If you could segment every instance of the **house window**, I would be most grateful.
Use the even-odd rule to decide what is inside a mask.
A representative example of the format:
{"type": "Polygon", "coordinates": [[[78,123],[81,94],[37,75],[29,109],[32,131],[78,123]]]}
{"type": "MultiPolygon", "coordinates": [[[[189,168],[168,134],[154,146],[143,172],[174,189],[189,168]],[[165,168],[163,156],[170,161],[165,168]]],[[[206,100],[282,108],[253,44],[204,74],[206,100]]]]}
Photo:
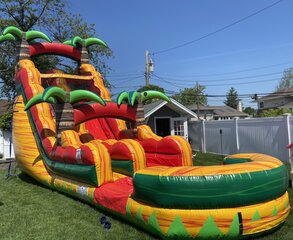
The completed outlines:
{"type": "Polygon", "coordinates": [[[264,106],[264,102],[260,102],[259,104],[259,108],[263,108],[264,106]]]}

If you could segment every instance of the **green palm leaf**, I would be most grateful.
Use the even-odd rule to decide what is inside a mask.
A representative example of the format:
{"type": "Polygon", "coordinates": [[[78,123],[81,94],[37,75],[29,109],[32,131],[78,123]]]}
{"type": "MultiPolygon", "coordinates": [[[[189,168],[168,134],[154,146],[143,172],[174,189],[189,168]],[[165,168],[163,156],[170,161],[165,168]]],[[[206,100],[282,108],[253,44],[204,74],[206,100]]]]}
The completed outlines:
{"type": "Polygon", "coordinates": [[[78,36],[76,36],[72,38],[72,44],[74,47],[83,46],[83,44],[84,40],[80,37],[78,36]]]}
{"type": "Polygon", "coordinates": [[[128,99],[128,97],[129,93],[125,91],[121,92],[118,96],[116,101],[118,105],[121,105],[123,101],[127,101],[128,99]]]}
{"type": "Polygon", "coordinates": [[[5,35],[1,35],[0,38],[0,43],[6,41],[16,41],[16,38],[11,34],[9,33],[5,35]]]}
{"type": "Polygon", "coordinates": [[[11,34],[19,39],[19,40],[22,39],[22,35],[23,31],[22,31],[18,28],[14,26],[10,26],[6,27],[3,31],[3,35],[10,34],[11,34]]]}
{"type": "MultiPolygon", "coordinates": [[[[29,100],[25,106],[24,110],[26,111],[33,106],[39,103],[44,102],[43,98],[42,97],[43,94],[41,93],[33,97],[29,100]]],[[[55,103],[55,102],[54,98],[50,97],[51,98],[48,98],[46,102],[53,104],[55,103]]]]}
{"type": "Polygon", "coordinates": [[[72,43],[72,39],[70,39],[65,41],[62,43],[68,45],[73,46],[72,43]]]}
{"type": "Polygon", "coordinates": [[[58,102],[66,102],[66,92],[61,88],[57,87],[53,86],[55,87],[50,87],[45,90],[42,96],[43,101],[47,101],[50,97],[52,97],[58,102]]]}
{"type": "Polygon", "coordinates": [[[136,91],[131,91],[130,93],[129,91],[128,99],[128,103],[132,106],[134,106],[135,102],[139,100],[138,97],[139,99],[139,93],[136,91]]]}
{"type": "Polygon", "coordinates": [[[88,38],[86,39],[85,40],[85,46],[88,47],[94,44],[100,45],[106,47],[108,47],[106,43],[102,40],[97,38],[88,38]]]}
{"type": "Polygon", "coordinates": [[[82,46],[83,44],[83,39],[81,37],[77,36],[73,37],[70,39],[63,42],[63,44],[69,45],[75,47],[82,46]]]}
{"type": "Polygon", "coordinates": [[[155,98],[164,100],[168,102],[171,102],[170,98],[163,93],[158,91],[150,90],[149,91],[145,91],[141,93],[142,102],[147,101],[145,100],[155,99],[155,98]]]}
{"type": "Polygon", "coordinates": [[[94,93],[86,90],[75,90],[71,92],[70,93],[70,103],[74,103],[83,100],[89,100],[97,102],[104,106],[106,105],[104,100],[101,97],[94,93]]]}
{"type": "Polygon", "coordinates": [[[27,32],[26,33],[26,40],[29,41],[34,39],[39,38],[43,39],[49,42],[52,42],[52,40],[45,34],[39,31],[32,30],[27,32]]]}

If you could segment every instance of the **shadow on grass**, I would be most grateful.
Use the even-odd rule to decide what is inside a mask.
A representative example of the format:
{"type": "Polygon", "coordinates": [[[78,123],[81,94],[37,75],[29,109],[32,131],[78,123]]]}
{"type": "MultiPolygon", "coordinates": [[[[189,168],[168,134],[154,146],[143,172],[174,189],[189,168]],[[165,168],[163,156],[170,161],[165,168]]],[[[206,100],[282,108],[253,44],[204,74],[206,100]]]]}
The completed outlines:
{"type": "MultiPolygon", "coordinates": [[[[20,172],[22,173],[18,174],[18,178],[22,181],[29,184],[44,188],[53,191],[51,192],[56,192],[70,198],[79,202],[88,204],[91,207],[96,208],[94,209],[98,208],[94,206],[89,204],[88,203],[88,202],[77,197],[61,191],[54,189],[42,184],[29,175],[24,172],[20,172]]],[[[101,212],[103,212],[102,210],[101,212]]],[[[100,211],[100,208],[99,209],[100,211]]]]}
{"type": "Polygon", "coordinates": [[[122,224],[126,225],[133,228],[141,230],[141,231],[150,236],[150,239],[154,239],[155,240],[159,238],[155,238],[157,237],[151,234],[153,233],[148,232],[140,226],[134,226],[132,222],[125,221],[123,217],[116,213],[103,207],[96,205],[92,205],[94,204],[82,199],[81,199],[76,196],[72,195],[69,194],[56,189],[51,188],[40,183],[32,177],[24,172],[20,172],[22,173],[18,174],[18,178],[22,181],[29,184],[47,189],[53,192],[56,192],[73,200],[82,204],[85,204],[96,211],[101,215],[99,216],[104,216],[117,220],[122,224]]]}
{"type": "Polygon", "coordinates": [[[52,189],[42,184],[29,175],[23,172],[22,172],[18,174],[18,178],[24,182],[28,183],[32,185],[38,186],[43,188],[52,190],[52,189]]]}

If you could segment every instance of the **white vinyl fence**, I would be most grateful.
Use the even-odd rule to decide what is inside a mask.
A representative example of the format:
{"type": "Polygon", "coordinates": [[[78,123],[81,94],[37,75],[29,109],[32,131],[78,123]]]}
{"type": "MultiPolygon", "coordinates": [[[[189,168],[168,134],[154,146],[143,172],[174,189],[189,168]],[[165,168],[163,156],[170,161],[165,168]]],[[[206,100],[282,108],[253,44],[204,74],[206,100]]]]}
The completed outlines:
{"type": "MultiPolygon", "coordinates": [[[[291,141],[291,135],[293,140],[293,116],[282,116],[284,117],[268,118],[234,119],[232,120],[212,121],[190,121],[188,125],[189,139],[191,143],[193,150],[227,155],[237,153],[247,153],[251,152],[268,154],[281,160],[285,163],[289,163],[290,156],[290,152],[286,147],[291,141]]],[[[4,156],[4,158],[14,158],[14,153],[13,144],[10,144],[10,132],[2,132],[0,129],[0,151],[4,156]]]]}
{"type": "Polygon", "coordinates": [[[222,154],[226,155],[238,153],[264,153],[276,157],[285,163],[289,163],[290,156],[290,152],[286,147],[291,141],[291,135],[293,141],[293,116],[286,116],[270,118],[232,119],[234,120],[212,121],[193,121],[189,122],[189,136],[193,150],[212,153],[222,154]]]}
{"type": "Polygon", "coordinates": [[[8,132],[0,130],[0,152],[3,156],[4,159],[9,158],[14,158],[14,151],[12,143],[10,144],[11,139],[10,138],[11,135],[10,132],[8,132]]]}

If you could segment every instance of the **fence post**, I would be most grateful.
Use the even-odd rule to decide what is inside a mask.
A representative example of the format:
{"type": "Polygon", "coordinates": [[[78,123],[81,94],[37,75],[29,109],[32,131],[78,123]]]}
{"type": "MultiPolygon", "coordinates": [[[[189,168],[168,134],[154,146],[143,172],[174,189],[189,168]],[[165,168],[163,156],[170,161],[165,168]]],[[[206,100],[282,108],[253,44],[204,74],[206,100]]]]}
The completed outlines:
{"type": "MultiPolygon", "coordinates": [[[[284,116],[285,127],[287,134],[287,139],[289,145],[291,142],[291,138],[290,123],[290,118],[291,114],[290,113],[286,113],[282,115],[284,116]]],[[[291,154],[291,151],[289,148],[288,152],[288,156],[290,161],[291,154]]]]}
{"type": "MultiPolygon", "coordinates": [[[[283,115],[285,119],[285,123],[287,132],[288,141],[288,144],[291,144],[291,135],[290,122],[290,118],[291,114],[290,113],[287,113],[283,114],[283,115]]],[[[293,158],[291,148],[288,149],[289,160],[291,168],[290,174],[291,176],[291,186],[293,189],[293,158]]]]}
{"type": "Polygon", "coordinates": [[[0,142],[1,146],[0,153],[1,154],[3,155],[3,158],[6,158],[4,156],[5,156],[4,141],[4,133],[0,128],[0,142]]]}
{"type": "Polygon", "coordinates": [[[240,149],[239,145],[239,141],[238,126],[238,121],[239,117],[235,117],[233,118],[234,120],[234,126],[235,134],[236,142],[235,140],[236,144],[236,149],[237,153],[239,153],[239,149],[240,149]]]}
{"type": "Polygon", "coordinates": [[[202,152],[205,153],[206,153],[206,142],[205,127],[205,119],[203,119],[202,122],[202,142],[201,140],[202,148],[202,152]]]}

